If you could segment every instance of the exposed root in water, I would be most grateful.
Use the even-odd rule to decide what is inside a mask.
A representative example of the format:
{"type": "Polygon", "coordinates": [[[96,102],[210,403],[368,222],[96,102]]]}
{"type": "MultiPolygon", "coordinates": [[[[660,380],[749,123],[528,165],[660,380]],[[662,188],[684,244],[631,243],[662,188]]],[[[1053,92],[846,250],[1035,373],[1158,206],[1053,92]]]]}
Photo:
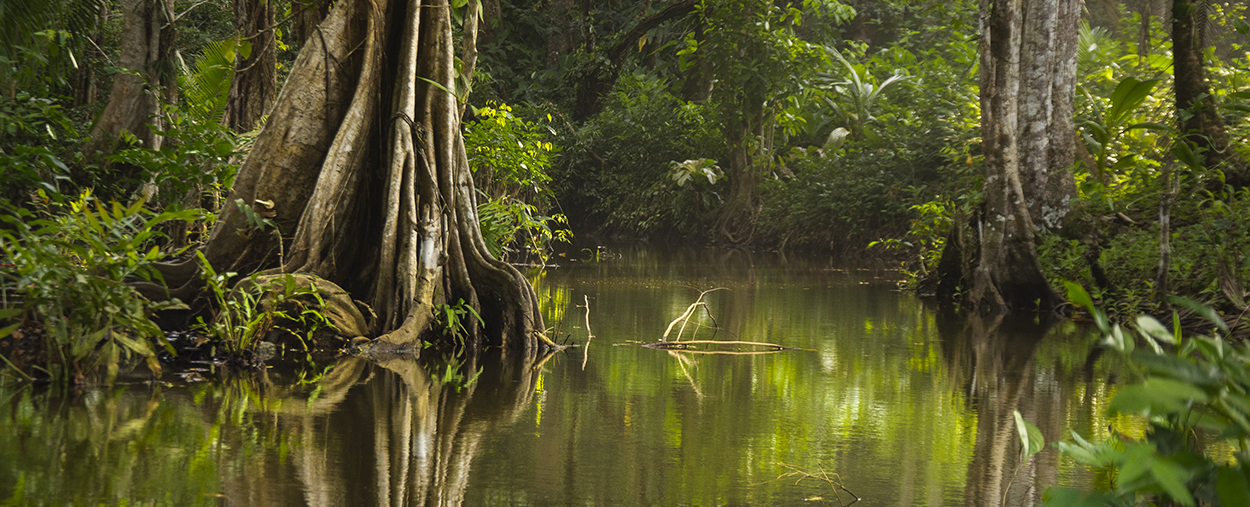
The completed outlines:
{"type": "MultiPolygon", "coordinates": [[[[810,473],[792,465],[778,462],[777,465],[791,471],[781,475],[776,479],[780,480],[797,476],[796,485],[806,479],[812,479],[824,482],[828,484],[833,492],[838,505],[845,507],[856,503],[862,499],[845,487],[840,476],[836,473],[832,473],[827,472],[818,464],[819,473],[810,473]],[[848,503],[843,504],[838,490],[849,493],[855,499],[848,503]]],[[[807,500],[825,500],[820,497],[814,497],[807,500]]]]}

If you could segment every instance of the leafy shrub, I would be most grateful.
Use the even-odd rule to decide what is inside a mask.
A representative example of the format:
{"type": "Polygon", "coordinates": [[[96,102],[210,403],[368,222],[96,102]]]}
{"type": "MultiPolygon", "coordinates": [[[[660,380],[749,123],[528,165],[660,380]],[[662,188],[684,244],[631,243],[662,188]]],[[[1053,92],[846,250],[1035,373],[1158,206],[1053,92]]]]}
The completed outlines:
{"type": "Polygon", "coordinates": [[[72,164],[79,158],[76,149],[79,140],[79,136],[71,121],[56,101],[22,92],[11,98],[0,93],[0,190],[0,198],[21,202],[29,197],[28,193],[36,189],[42,189],[48,192],[61,192],[71,176],[67,161],[72,164]]]}
{"type": "Polygon", "coordinates": [[[197,326],[208,334],[218,346],[222,347],[229,359],[247,364],[256,364],[256,348],[273,330],[297,338],[307,352],[315,334],[318,330],[334,330],[334,326],[319,309],[324,308],[326,304],[315,284],[305,288],[296,283],[294,275],[288,274],[262,281],[259,274],[254,274],[231,289],[228,284],[238,274],[233,272],[218,273],[211,266],[202,252],[197,252],[203,278],[216,306],[214,314],[208,323],[200,316],[197,326]]]}
{"type": "MultiPolygon", "coordinates": [[[[241,140],[226,127],[215,121],[196,121],[179,114],[178,107],[166,105],[164,109],[168,120],[164,130],[157,132],[166,138],[160,149],[137,146],[118,151],[108,158],[111,163],[129,164],[140,168],[134,179],[124,183],[133,189],[147,184],[156,190],[156,198],[163,204],[184,204],[183,199],[190,193],[208,192],[220,196],[231,186],[239,167],[235,157],[241,153],[239,149],[241,140]]],[[[220,204],[213,201],[212,206],[216,207],[220,204]]]]}
{"type": "Polygon", "coordinates": [[[525,254],[536,256],[540,263],[546,264],[551,248],[551,243],[555,241],[570,243],[571,233],[566,229],[553,229],[551,224],[563,223],[567,225],[567,218],[563,215],[541,216],[536,207],[508,195],[504,195],[479,205],[478,210],[481,228],[485,242],[491,254],[500,259],[507,259],[509,255],[518,251],[513,245],[519,245],[525,254]]]}
{"type": "Polygon", "coordinates": [[[68,202],[49,201],[38,213],[6,203],[1,204],[0,248],[10,264],[0,274],[0,288],[5,294],[5,304],[22,308],[25,318],[43,322],[48,368],[43,371],[55,380],[67,380],[77,375],[87,375],[101,365],[106,369],[106,381],[111,382],[126,359],[136,355],[146,359],[150,369],[159,375],[161,369],[154,352],[160,346],[171,350],[159,328],[149,317],[150,311],[178,304],[149,302],[125,281],[135,279],[163,283],[153,264],[165,257],[157,243],[158,235],[153,229],[163,222],[196,220],[200,210],[154,213],[145,210],[142,199],[125,208],[115,202],[108,206],[86,193],[68,202]]]}
{"type": "Polygon", "coordinates": [[[656,234],[666,227],[693,234],[705,220],[707,211],[719,206],[724,183],[678,187],[669,177],[674,161],[698,159],[726,160],[727,148],[717,124],[711,120],[706,106],[680,100],[671,93],[665,81],[648,76],[627,73],[622,75],[614,90],[606,100],[604,111],[561,141],[567,146],[554,171],[554,189],[569,214],[592,224],[597,224],[610,233],[641,237],[656,234]]]}
{"type": "Polygon", "coordinates": [[[1104,337],[1100,344],[1124,355],[1138,380],[1120,389],[1110,403],[1111,413],[1145,416],[1151,426],[1142,440],[1114,432],[1106,441],[1092,444],[1073,431],[1073,441],[1057,443],[1058,448],[1085,466],[1112,472],[1113,482],[1104,490],[1085,491],[1051,488],[1043,495],[1046,506],[1133,506],[1148,502],[1163,505],[1165,500],[1182,505],[1250,505],[1250,388],[1250,345],[1229,343],[1226,323],[1210,308],[1179,298],[1172,301],[1207,318],[1216,328],[1215,335],[1183,336],[1178,313],[1173,314],[1171,331],[1153,317],[1141,316],[1135,320],[1135,334],[1110,321],[1078,284],[1068,284],[1069,298],[1091,312],[1104,337]],[[1203,442],[1222,441],[1233,449],[1234,461],[1205,452],[1203,442]]]}
{"type": "MultiPolygon", "coordinates": [[[[488,102],[487,106],[473,109],[478,120],[465,124],[465,143],[469,161],[474,174],[476,186],[494,199],[509,193],[533,201],[544,200],[550,196],[549,184],[551,180],[548,170],[552,158],[559,152],[552,143],[546,140],[546,131],[555,132],[549,126],[544,129],[539,125],[514,115],[510,106],[488,102]]],[[[547,122],[551,123],[551,116],[547,114],[547,122]]]]}

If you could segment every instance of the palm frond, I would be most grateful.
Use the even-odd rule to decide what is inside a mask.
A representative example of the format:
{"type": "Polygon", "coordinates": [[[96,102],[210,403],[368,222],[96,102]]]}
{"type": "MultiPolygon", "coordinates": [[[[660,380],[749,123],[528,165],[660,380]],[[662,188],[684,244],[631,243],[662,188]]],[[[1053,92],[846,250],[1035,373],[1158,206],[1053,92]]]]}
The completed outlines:
{"type": "Polygon", "coordinates": [[[186,102],[185,112],[198,120],[207,121],[220,121],[225,109],[231,82],[233,78],[236,51],[246,52],[251,46],[246,42],[240,44],[237,37],[227,39],[206,44],[200,56],[195,59],[194,70],[182,62],[178,79],[182,95],[186,102]]]}

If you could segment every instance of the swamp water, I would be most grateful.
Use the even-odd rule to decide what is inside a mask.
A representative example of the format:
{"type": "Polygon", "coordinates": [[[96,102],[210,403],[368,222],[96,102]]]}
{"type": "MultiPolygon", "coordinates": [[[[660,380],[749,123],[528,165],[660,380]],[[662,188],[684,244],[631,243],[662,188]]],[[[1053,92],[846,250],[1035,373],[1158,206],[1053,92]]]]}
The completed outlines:
{"type": "Polygon", "coordinates": [[[1087,484],[1091,475],[1050,446],[1017,471],[1019,445],[1012,410],[1037,424],[1048,441],[1068,438],[1069,429],[1101,440],[1110,424],[1131,433],[1133,422],[1106,419],[1105,407],[1115,389],[1113,357],[1088,360],[1090,334],[1067,321],[1045,330],[1033,322],[951,316],[894,287],[891,271],[840,266],[832,261],[739,252],[629,250],[617,258],[598,262],[569,262],[534,279],[554,336],[579,346],[536,361],[488,354],[477,363],[450,367],[436,358],[378,363],[346,358],[320,377],[305,373],[304,382],[277,369],[232,380],[203,382],[167,374],[161,383],[140,383],[64,396],[22,386],[0,389],[0,505],[648,505],[844,505],[859,497],[857,506],[1000,505],[1006,493],[1007,505],[1036,505],[1045,486],[1087,484]],[[683,331],[679,323],[668,338],[763,341],[798,349],[765,354],[711,354],[646,348],[707,289],[724,287],[707,295],[683,331]]]}

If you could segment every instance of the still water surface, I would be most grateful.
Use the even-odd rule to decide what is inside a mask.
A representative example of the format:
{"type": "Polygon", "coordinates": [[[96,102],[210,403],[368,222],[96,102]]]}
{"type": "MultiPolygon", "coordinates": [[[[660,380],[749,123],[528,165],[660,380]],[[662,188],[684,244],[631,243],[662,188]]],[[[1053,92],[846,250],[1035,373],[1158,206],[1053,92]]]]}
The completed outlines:
{"type": "Polygon", "coordinates": [[[969,505],[1035,505],[1048,485],[1082,485],[1088,473],[1049,447],[1017,471],[1019,445],[1012,413],[1016,409],[1039,426],[1048,441],[1067,438],[1069,430],[1102,439],[1109,424],[1131,433],[1131,422],[1106,419],[1105,406],[1115,388],[1111,359],[1088,359],[1090,335],[1070,322],[1044,327],[1030,320],[1003,321],[950,314],[893,287],[896,274],[878,267],[862,268],[825,259],[708,250],[667,252],[636,248],[601,262],[569,262],[534,277],[553,334],[578,346],[546,358],[503,358],[496,353],[452,371],[438,358],[377,363],[345,358],[321,378],[305,370],[304,381],[278,367],[260,375],[205,383],[167,375],[162,383],[142,383],[66,396],[25,387],[0,389],[0,505],[50,505],[647,505],[844,505],[859,497],[858,506],[969,505]],[[680,338],[769,342],[797,349],[767,354],[704,354],[647,349],[706,289],[723,288],[707,294],[680,338]]]}

